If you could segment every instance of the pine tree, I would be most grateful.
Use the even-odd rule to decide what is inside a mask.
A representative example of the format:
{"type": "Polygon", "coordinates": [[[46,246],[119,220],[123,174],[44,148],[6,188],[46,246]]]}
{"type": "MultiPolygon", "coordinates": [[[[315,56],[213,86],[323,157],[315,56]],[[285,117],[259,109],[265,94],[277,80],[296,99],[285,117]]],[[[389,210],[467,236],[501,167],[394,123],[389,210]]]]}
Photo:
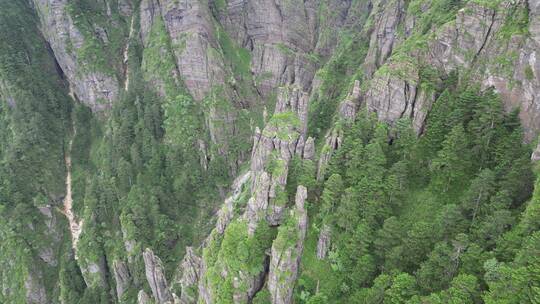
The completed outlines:
{"type": "Polygon", "coordinates": [[[422,152],[424,158],[432,158],[441,148],[449,129],[450,124],[449,117],[452,109],[453,97],[449,90],[445,90],[439,97],[434,104],[433,107],[429,113],[427,120],[425,133],[420,140],[420,149],[422,152]]]}
{"type": "Polygon", "coordinates": [[[378,230],[374,242],[375,253],[379,258],[381,260],[389,256],[393,248],[401,244],[401,241],[404,235],[403,227],[398,218],[393,216],[386,219],[381,229],[378,230]]]}
{"type": "Polygon", "coordinates": [[[498,95],[495,95],[493,91],[489,91],[480,98],[479,103],[475,105],[473,120],[469,123],[469,129],[472,135],[474,136],[472,150],[481,167],[485,167],[491,164],[493,159],[492,155],[493,147],[497,144],[497,140],[502,137],[504,130],[501,129],[504,116],[504,111],[501,100],[498,95]]]}
{"type": "Polygon", "coordinates": [[[470,156],[468,146],[467,136],[462,125],[458,124],[453,128],[444,141],[442,149],[437,153],[437,157],[432,161],[431,170],[433,177],[433,181],[432,186],[434,191],[438,191],[447,192],[452,191],[460,186],[462,186],[468,173],[470,156]]]}
{"type": "Polygon", "coordinates": [[[404,303],[413,296],[417,293],[416,281],[414,277],[406,273],[400,273],[394,277],[391,287],[385,291],[384,297],[383,304],[399,304],[404,303]]]}
{"type": "Polygon", "coordinates": [[[489,169],[483,169],[472,182],[461,204],[461,206],[465,213],[471,220],[471,226],[475,224],[476,217],[486,213],[483,208],[489,201],[495,190],[495,174],[489,169]]]}
{"type": "Polygon", "coordinates": [[[323,225],[328,225],[333,226],[335,219],[334,214],[336,206],[340,202],[344,187],[342,177],[338,174],[332,174],[329,178],[325,183],[324,189],[321,198],[321,209],[318,215],[322,218],[323,225]]]}

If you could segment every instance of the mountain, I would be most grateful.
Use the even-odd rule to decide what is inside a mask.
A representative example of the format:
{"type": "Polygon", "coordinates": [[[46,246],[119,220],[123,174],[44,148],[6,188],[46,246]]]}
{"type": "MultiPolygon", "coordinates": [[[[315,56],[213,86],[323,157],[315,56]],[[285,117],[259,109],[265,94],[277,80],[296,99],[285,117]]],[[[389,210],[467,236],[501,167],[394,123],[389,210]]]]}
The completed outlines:
{"type": "Polygon", "coordinates": [[[0,277],[0,303],[182,303],[252,303],[256,304],[323,303],[540,303],[540,181],[537,177],[540,143],[540,0],[0,0],[0,277]]]}

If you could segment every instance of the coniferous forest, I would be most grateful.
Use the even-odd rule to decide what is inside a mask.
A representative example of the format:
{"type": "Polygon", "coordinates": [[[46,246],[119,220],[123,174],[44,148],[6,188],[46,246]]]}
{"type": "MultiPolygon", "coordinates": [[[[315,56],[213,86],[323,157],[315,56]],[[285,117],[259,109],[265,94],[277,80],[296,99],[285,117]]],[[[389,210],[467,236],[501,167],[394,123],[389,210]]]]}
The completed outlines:
{"type": "Polygon", "coordinates": [[[0,303],[61,304],[133,303],[138,304],[315,304],[338,303],[379,304],[540,304],[540,59],[540,0],[0,0],[0,303]]]}

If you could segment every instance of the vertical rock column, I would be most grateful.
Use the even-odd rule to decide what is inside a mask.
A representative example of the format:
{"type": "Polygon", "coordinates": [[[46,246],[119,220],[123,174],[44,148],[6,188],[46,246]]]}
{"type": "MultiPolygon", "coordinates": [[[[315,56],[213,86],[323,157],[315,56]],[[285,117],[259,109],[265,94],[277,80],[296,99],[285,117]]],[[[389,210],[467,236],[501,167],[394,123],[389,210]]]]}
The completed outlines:
{"type": "MultiPolygon", "coordinates": [[[[259,222],[265,219],[271,226],[279,225],[286,206],[279,201],[280,192],[284,191],[287,180],[289,162],[295,154],[302,158],[306,144],[308,95],[296,87],[280,88],[275,113],[263,131],[256,132],[251,162],[252,182],[252,196],[248,203],[244,217],[248,221],[249,233],[253,234],[259,222]]],[[[308,150],[312,149],[313,140],[309,140],[308,150]]]]}
{"type": "Polygon", "coordinates": [[[195,255],[192,247],[188,247],[186,250],[186,254],[183,259],[181,263],[180,267],[182,271],[182,277],[180,278],[181,292],[180,303],[185,304],[196,303],[197,299],[198,288],[197,284],[199,280],[201,265],[201,258],[195,255]]]}
{"type": "Polygon", "coordinates": [[[305,202],[307,198],[307,189],[303,186],[298,186],[295,201],[295,209],[291,211],[286,223],[279,228],[278,234],[272,245],[271,256],[268,279],[268,286],[273,304],[288,304],[292,303],[293,292],[298,273],[302,253],[308,224],[307,212],[305,206],[305,202]]]}
{"type": "Polygon", "coordinates": [[[251,197],[248,201],[243,215],[231,220],[231,210],[233,206],[227,201],[219,217],[218,224],[207,239],[200,268],[199,293],[199,301],[205,303],[217,303],[226,299],[238,303],[249,302],[264,285],[268,258],[265,253],[271,248],[271,239],[266,243],[253,242],[253,238],[258,238],[258,231],[265,231],[268,227],[281,225],[286,214],[288,202],[285,187],[287,180],[289,163],[293,156],[312,158],[314,153],[314,139],[306,138],[308,95],[298,87],[292,86],[280,88],[275,112],[263,131],[256,132],[249,176],[251,177],[251,197]],[[256,268],[252,265],[239,265],[231,254],[230,243],[233,239],[235,243],[244,242],[249,245],[251,263],[260,263],[261,268],[256,268]],[[225,284],[229,284],[231,289],[224,289],[225,284]]]}
{"type": "Polygon", "coordinates": [[[145,271],[147,279],[152,291],[155,301],[160,304],[168,302],[174,300],[168,286],[161,260],[155,255],[154,255],[153,251],[148,248],[143,252],[143,257],[145,265],[145,271]]]}
{"type": "Polygon", "coordinates": [[[127,265],[123,261],[119,260],[115,260],[113,263],[113,272],[116,284],[117,296],[120,301],[125,291],[130,287],[131,283],[131,279],[129,271],[127,265]]]}

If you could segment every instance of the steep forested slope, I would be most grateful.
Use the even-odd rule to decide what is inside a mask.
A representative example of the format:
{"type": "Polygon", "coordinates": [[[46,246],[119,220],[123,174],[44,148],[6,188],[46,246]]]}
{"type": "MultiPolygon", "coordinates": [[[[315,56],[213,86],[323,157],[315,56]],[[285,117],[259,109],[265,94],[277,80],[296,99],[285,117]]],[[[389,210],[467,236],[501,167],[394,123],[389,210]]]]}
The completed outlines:
{"type": "Polygon", "coordinates": [[[540,130],[540,6],[539,0],[214,0],[0,0],[0,303],[539,303],[540,299],[540,188],[537,176],[540,148],[534,149],[540,130]]]}

